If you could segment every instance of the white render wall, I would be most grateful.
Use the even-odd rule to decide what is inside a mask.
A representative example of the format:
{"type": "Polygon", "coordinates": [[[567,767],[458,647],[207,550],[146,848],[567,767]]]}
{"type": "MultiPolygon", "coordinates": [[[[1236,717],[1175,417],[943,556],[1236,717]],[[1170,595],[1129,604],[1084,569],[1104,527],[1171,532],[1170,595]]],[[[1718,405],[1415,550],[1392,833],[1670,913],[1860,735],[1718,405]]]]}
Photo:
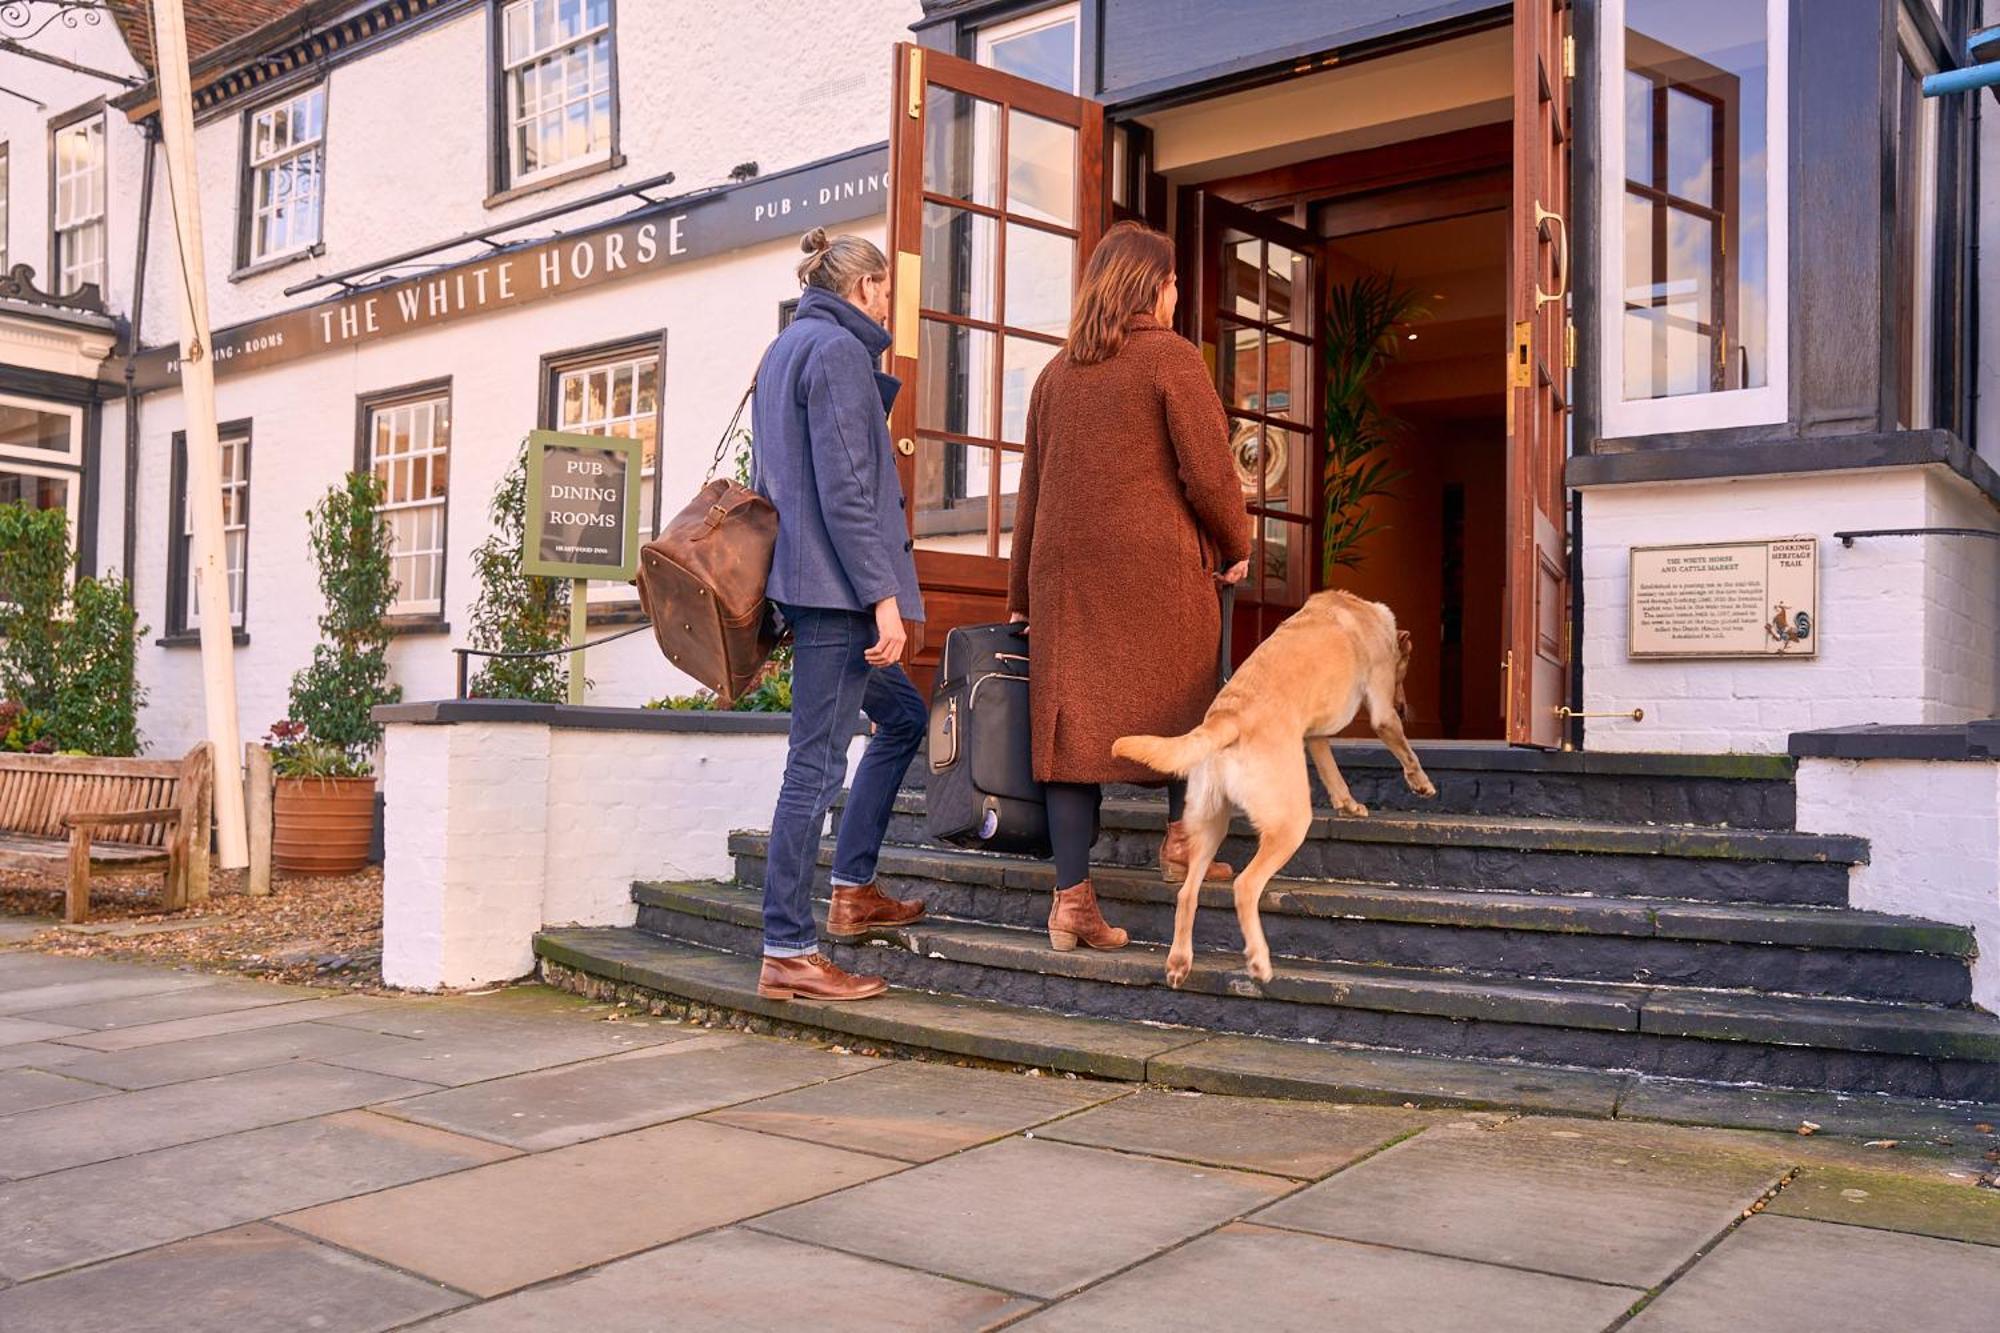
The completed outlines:
{"type": "Polygon", "coordinates": [[[1803,831],[1857,835],[1869,839],[1869,861],[1851,870],[1849,903],[1855,908],[1910,915],[1973,928],[1979,952],[1973,966],[1973,1002],[2000,1013],[2000,765],[1992,761],[1846,760],[1805,758],[1797,768],[1797,827],[1803,831]]]}
{"type": "Polygon", "coordinates": [[[1995,661],[2000,645],[2000,542],[1950,537],[1862,539],[1848,549],[1832,538],[1834,531],[1941,525],[2000,528],[1992,507],[1967,483],[1939,465],[1780,477],[1602,487],[1583,492],[1584,708],[1591,713],[1644,709],[1644,721],[1593,717],[1587,721],[1587,748],[1618,751],[1783,752],[1793,731],[1866,723],[1951,723],[1993,715],[1997,710],[1995,661]],[[1627,656],[1629,551],[1632,546],[1747,540],[1809,534],[1819,536],[1819,654],[1811,659],[1632,660],[1627,656]]]}

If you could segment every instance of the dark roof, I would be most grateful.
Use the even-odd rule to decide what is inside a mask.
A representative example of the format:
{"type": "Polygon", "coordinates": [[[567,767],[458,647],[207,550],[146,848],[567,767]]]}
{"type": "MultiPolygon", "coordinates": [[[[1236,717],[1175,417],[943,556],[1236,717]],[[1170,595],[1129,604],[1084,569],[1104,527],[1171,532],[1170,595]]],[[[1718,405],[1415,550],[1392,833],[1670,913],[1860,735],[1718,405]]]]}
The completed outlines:
{"type": "MultiPolygon", "coordinates": [[[[287,16],[306,6],[310,0],[187,0],[186,15],[190,61],[197,62],[209,52],[268,23],[287,16]]],[[[150,18],[150,0],[106,0],[132,56],[150,74],[155,67],[150,18]]]]}

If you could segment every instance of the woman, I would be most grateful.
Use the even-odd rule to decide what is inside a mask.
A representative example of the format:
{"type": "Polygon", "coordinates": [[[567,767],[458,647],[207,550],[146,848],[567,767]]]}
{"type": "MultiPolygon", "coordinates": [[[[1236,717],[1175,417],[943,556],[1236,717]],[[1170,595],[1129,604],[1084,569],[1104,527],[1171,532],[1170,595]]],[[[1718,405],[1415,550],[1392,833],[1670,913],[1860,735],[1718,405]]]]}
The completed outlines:
{"type": "MultiPolygon", "coordinates": [[[[1197,726],[1214,695],[1220,622],[1216,580],[1237,583],[1247,574],[1251,527],[1228,445],[1225,414],[1199,351],[1170,328],[1178,296],[1171,240],[1159,231],[1126,221],[1109,230],[1087,265],[1064,350],[1042,372],[1031,397],[1010,572],[1009,615],[1030,625],[1035,776],[1045,783],[1057,879],[1047,928],[1055,949],[1123,947],[1127,933],[1103,921],[1088,875],[1103,782],[1160,784],[1159,774],[1111,755],[1113,741],[1127,734],[1175,735],[1197,726]]],[[[1181,822],[1184,785],[1168,784],[1170,821],[1160,860],[1169,878],[1185,872],[1187,834],[1181,822]]],[[[1228,878],[1229,868],[1216,866],[1210,877],[1228,878]]]]}
{"type": "Polygon", "coordinates": [[[863,238],[815,229],[804,238],[798,274],[803,288],[795,319],[768,349],[755,381],[752,437],[757,487],[778,509],[779,527],[767,589],[793,636],[793,697],[788,758],[772,824],[764,890],[764,956],[758,994],[773,999],[854,1000],[881,993],[884,979],[848,974],[821,955],[811,904],[811,879],[827,811],[843,782],[848,745],[864,712],[877,728],[857,769],[838,836],[826,933],[834,939],[856,939],[870,929],[911,923],[923,915],[923,905],[885,897],[874,885],[877,860],[901,780],[924,735],[928,709],[900,665],[907,627],[924,616],[906,528],[903,498],[885,419],[900,382],[876,369],[891,340],[883,325],[889,310],[889,266],[879,248],[863,238]]]}

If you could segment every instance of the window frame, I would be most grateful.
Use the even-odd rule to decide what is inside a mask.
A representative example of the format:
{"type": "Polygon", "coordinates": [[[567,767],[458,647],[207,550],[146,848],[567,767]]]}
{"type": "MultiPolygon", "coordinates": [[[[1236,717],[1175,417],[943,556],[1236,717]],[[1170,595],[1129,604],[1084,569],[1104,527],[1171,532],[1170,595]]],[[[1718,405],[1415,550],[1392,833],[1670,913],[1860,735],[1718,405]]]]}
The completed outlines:
{"type": "Polygon", "coordinates": [[[11,144],[7,141],[0,141],[0,276],[8,273],[11,268],[10,254],[11,178],[11,144]]]}
{"type": "Polygon", "coordinates": [[[48,121],[48,167],[45,211],[48,237],[49,278],[47,290],[56,295],[75,295],[86,283],[70,289],[64,285],[62,262],[62,230],[58,226],[59,144],[62,136],[97,122],[99,152],[96,166],[98,181],[98,210],[93,219],[102,234],[102,279],[95,284],[100,301],[106,297],[110,274],[109,183],[109,117],[105,100],[100,98],[48,121]]]}
{"type": "Polygon", "coordinates": [[[608,38],[608,72],[610,99],[609,142],[602,151],[523,174],[514,172],[510,72],[506,46],[506,14],[515,5],[533,0],[491,0],[489,7],[488,77],[489,143],[489,194],[485,206],[492,207],[517,197],[624,165],[620,85],[618,0],[606,0],[607,16],[604,32],[608,38]]]}
{"type": "Polygon", "coordinates": [[[972,34],[972,61],[984,68],[998,69],[990,61],[992,49],[997,43],[1047,29],[1066,21],[1073,25],[1071,87],[1057,90],[1075,96],[1084,96],[1082,85],[1084,67],[1083,52],[1084,18],[1080,0],[1062,0],[1056,3],[1007,19],[979,26],[972,34]]]}
{"type": "MultiPolygon", "coordinates": [[[[1900,142],[1892,140],[1887,276],[1893,284],[1888,300],[1897,317],[1890,351],[1892,362],[1886,385],[1886,424],[1895,429],[1929,429],[1938,423],[1942,385],[1939,376],[1944,289],[1942,263],[1947,249],[1941,156],[1945,129],[1945,109],[1939,99],[1920,97],[1917,108],[1922,149],[1918,157],[1917,204],[1910,272],[1902,272],[1900,245],[1902,217],[1900,142]],[[1910,421],[1902,421],[1901,376],[1902,338],[1907,334],[1911,341],[1911,382],[1910,421]],[[1901,309],[1902,282],[1912,282],[1911,328],[1902,328],[1901,309]]],[[[1907,75],[1919,80],[1938,71],[1939,63],[1909,4],[1897,5],[1897,33],[1891,56],[1891,96],[1900,97],[1907,75]]],[[[1892,130],[1901,130],[1900,106],[1892,130]]]]}
{"type": "MultiPolygon", "coordinates": [[[[444,376],[358,395],[356,401],[355,471],[373,476],[373,417],[377,411],[441,399],[444,403],[448,430],[455,413],[452,376],[444,376]]],[[[451,499],[450,464],[455,449],[449,437],[443,453],[447,461],[447,482],[444,494],[436,499],[440,509],[437,557],[439,574],[435,609],[411,609],[394,600],[384,622],[392,629],[435,626],[445,624],[450,590],[449,576],[451,499]]],[[[384,514],[389,513],[385,491],[384,514]]]]}
{"type": "MultiPolygon", "coordinates": [[[[162,644],[198,640],[199,626],[190,616],[191,534],[183,532],[189,501],[189,466],[185,431],[175,431],[171,437],[170,502],[168,522],[167,583],[165,621],[167,628],[162,644]]],[[[231,633],[238,643],[247,642],[251,525],[253,494],[253,422],[247,418],[217,424],[218,441],[238,441],[243,462],[241,525],[244,532],[241,605],[231,616],[231,633]]]]}
{"type": "Polygon", "coordinates": [[[73,548],[81,552],[86,535],[81,526],[84,513],[84,493],[87,464],[94,456],[87,444],[85,433],[90,425],[90,413],[83,404],[35,397],[20,393],[0,391],[0,404],[14,405],[49,414],[66,416],[70,422],[71,447],[65,454],[31,448],[0,445],[0,472],[60,480],[68,484],[66,506],[73,548]]]}
{"type": "Polygon", "coordinates": [[[1593,316],[1597,323],[1599,437],[1617,439],[1785,423],[1790,415],[1790,153],[1793,139],[1789,103],[1789,0],[1764,0],[1768,68],[1766,95],[1765,191],[1767,203],[1766,382],[1758,387],[1627,400],[1624,396],[1625,205],[1627,177],[1625,156],[1626,0],[1601,0],[1598,12],[1598,104],[1603,113],[1597,119],[1597,231],[1600,239],[1593,316]]]}
{"type": "Polygon", "coordinates": [[[330,105],[330,80],[322,78],[304,85],[294,85],[246,109],[239,118],[238,226],[235,251],[236,277],[280,266],[324,253],[327,182],[326,174],[330,105]],[[256,209],[257,172],[267,165],[253,161],[257,117],[316,93],[320,100],[318,136],[311,149],[292,149],[271,163],[288,160],[310,150],[318,153],[316,228],[311,241],[262,255],[256,253],[257,214],[256,209]]]}
{"type": "MultiPolygon", "coordinates": [[[[545,354],[541,358],[537,418],[543,429],[560,431],[560,386],[563,375],[601,364],[632,360],[651,353],[656,359],[655,456],[651,513],[642,513],[642,544],[660,533],[663,514],[663,479],[667,456],[666,415],[666,377],[668,362],[668,333],[664,328],[545,354]]],[[[593,580],[590,592],[591,610],[621,611],[637,606],[637,589],[628,585],[593,580]]]]}

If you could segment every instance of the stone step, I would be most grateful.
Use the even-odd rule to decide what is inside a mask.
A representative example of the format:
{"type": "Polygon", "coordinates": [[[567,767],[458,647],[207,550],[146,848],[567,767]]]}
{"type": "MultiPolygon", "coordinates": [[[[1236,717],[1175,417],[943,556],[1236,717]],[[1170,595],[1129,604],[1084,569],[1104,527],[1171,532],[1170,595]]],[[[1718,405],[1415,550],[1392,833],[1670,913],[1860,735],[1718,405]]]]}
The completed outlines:
{"type": "MultiPolygon", "coordinates": [[[[1954,1005],[1969,1001],[1972,933],[1966,928],[1842,908],[1801,908],[1419,888],[1336,881],[1279,880],[1266,889],[1261,914],[1274,953],[1304,959],[1440,969],[1487,976],[1735,989],[1954,1005]]],[[[1045,921],[1054,875],[1049,863],[958,851],[889,847],[878,867],[888,892],[925,900],[933,915],[1031,929],[1045,921]]],[[[1176,889],[1153,871],[1107,868],[1093,878],[1112,918],[1143,942],[1169,942],[1176,889]]],[[[1241,945],[1229,887],[1219,883],[1206,888],[1196,927],[1197,949],[1233,952],[1241,945]]],[[[762,884],[767,835],[738,832],[730,838],[740,884],[762,884]]],[[[643,911],[652,900],[643,885],[634,894],[643,911]]],[[[831,842],[820,848],[820,865],[831,864],[831,842]]]]}
{"type": "MultiPolygon", "coordinates": [[[[881,973],[900,986],[1091,1016],[1292,1039],[1330,1041],[1424,1053],[1625,1070],[1711,1081],[1975,1100],[2000,1099],[2000,1019],[1975,1011],[1927,1006],[1569,982],[1506,982],[1411,969],[1283,959],[1271,983],[1250,980],[1235,956],[1200,955],[1183,989],[1164,986],[1165,949],[1140,943],[1115,953],[1054,952],[1040,932],[941,920],[892,931],[857,946],[828,945],[828,953],[843,966],[881,973]]],[[[666,937],[753,956],[761,949],[758,895],[735,884],[654,886],[647,927],[666,937]]]]}
{"type": "MultiPolygon", "coordinates": [[[[1374,809],[1669,824],[1696,824],[1777,830],[1795,827],[1794,761],[1783,755],[1703,755],[1542,751],[1493,743],[1419,742],[1414,748],[1439,793],[1430,800],[1416,797],[1402,782],[1399,762],[1375,741],[1335,741],[1336,759],[1356,799],[1374,809]]],[[[927,774],[921,760],[910,769],[909,784],[921,789],[927,774]]]]}
{"type": "Polygon", "coordinates": [[[660,938],[632,928],[570,928],[545,931],[535,941],[546,979],[562,986],[646,1002],[733,1013],[761,1023],[842,1041],[876,1043],[914,1052],[1219,1093],[1360,1103],[1540,1112],[1789,1130],[1810,1119],[1830,1134],[1913,1139],[1958,1133],[2000,1120],[2000,1108],[1955,1102],[1729,1087],[1619,1072],[1438,1056],[1203,1032],[1165,1025],[1084,1018],[991,1001],[899,989],[865,1003],[767,1002],[756,994],[757,959],[660,938]]]}
{"type": "MultiPolygon", "coordinates": [[[[1839,907],[1847,903],[1849,866],[1867,861],[1866,841],[1855,837],[1776,831],[1437,813],[1340,816],[1317,810],[1307,840],[1284,869],[1284,876],[1484,890],[1839,907]]],[[[1097,864],[1139,867],[1155,864],[1166,817],[1162,798],[1108,797],[1103,804],[1100,838],[1091,856],[1097,864]]],[[[924,825],[924,793],[906,789],[897,799],[888,838],[899,845],[932,846],[924,825]]],[[[1222,850],[1222,860],[1241,867],[1255,851],[1254,832],[1239,818],[1222,850]]]]}

